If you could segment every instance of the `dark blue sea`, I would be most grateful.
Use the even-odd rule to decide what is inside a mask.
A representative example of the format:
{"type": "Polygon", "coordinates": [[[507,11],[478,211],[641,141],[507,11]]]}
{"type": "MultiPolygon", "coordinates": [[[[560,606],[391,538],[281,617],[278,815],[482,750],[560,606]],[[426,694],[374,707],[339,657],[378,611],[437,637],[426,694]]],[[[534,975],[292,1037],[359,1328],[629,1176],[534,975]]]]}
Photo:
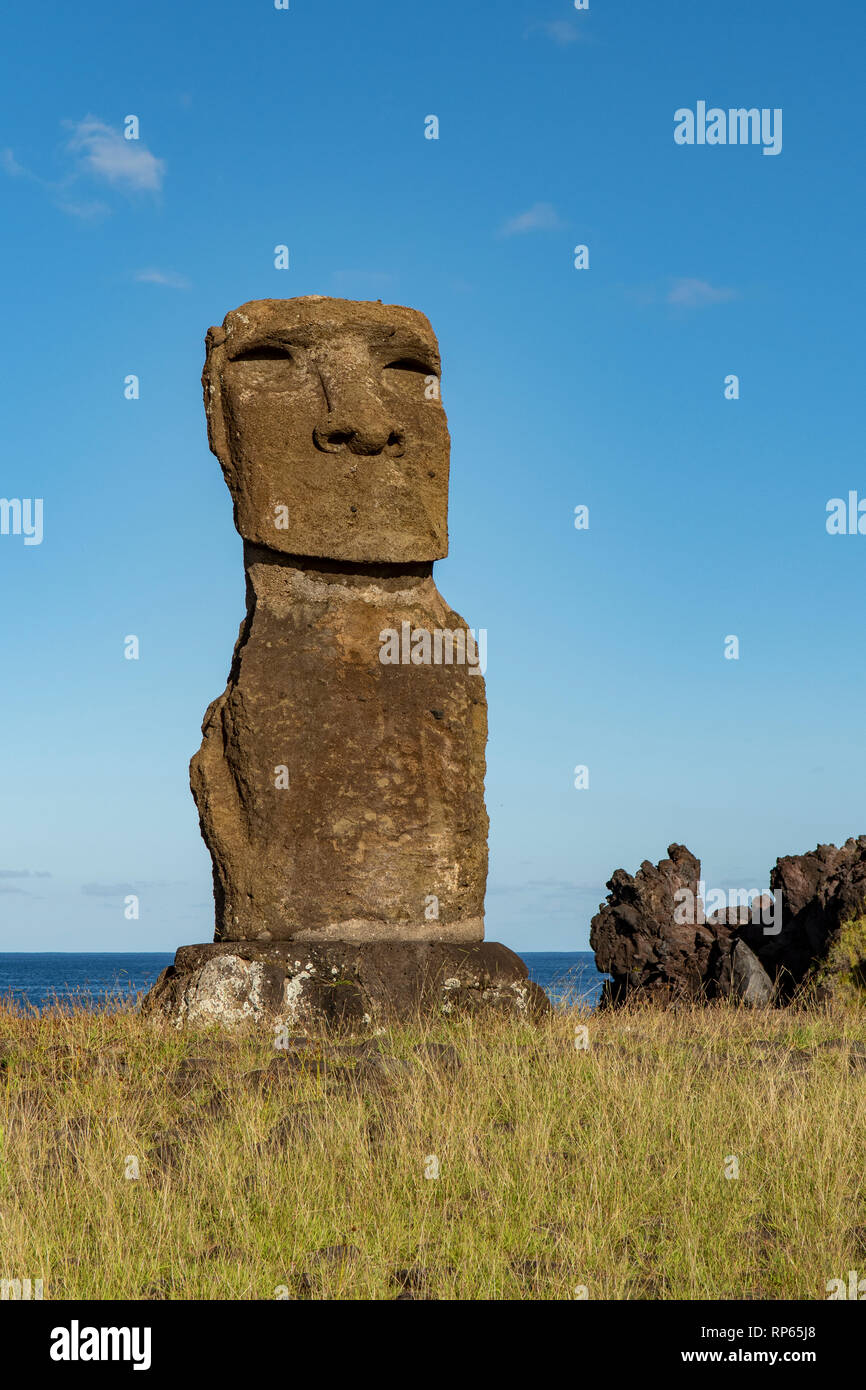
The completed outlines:
{"type": "Polygon", "coordinates": [[[596,970],[593,952],[524,952],[519,953],[526,964],[531,978],[541,985],[555,1005],[592,1007],[598,1002],[604,980],[608,977],[596,970]]]}
{"type": "MultiPolygon", "coordinates": [[[[52,1005],[70,1003],[99,1007],[106,1004],[126,1002],[151,986],[161,971],[174,960],[172,953],[0,953],[0,1000],[36,1010],[52,1005]]],[[[597,1001],[604,977],[596,970],[592,953],[524,952],[522,956],[532,978],[544,988],[553,1002],[559,1005],[582,1003],[590,1007],[597,1001]]]]}

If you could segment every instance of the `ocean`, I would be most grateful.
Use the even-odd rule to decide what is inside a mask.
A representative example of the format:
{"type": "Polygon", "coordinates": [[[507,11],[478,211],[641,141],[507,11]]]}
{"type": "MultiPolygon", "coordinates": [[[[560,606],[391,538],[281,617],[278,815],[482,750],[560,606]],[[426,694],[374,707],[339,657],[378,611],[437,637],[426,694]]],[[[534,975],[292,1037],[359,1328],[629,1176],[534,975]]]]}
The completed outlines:
{"type": "Polygon", "coordinates": [[[542,986],[554,1004],[563,1006],[581,1004],[588,1007],[594,1007],[600,996],[604,980],[610,978],[597,970],[593,952],[518,952],[529,969],[530,978],[542,986]]]}
{"type": "MultiPolygon", "coordinates": [[[[0,1000],[37,1010],[56,1004],[73,1003],[95,1008],[110,1003],[126,1002],[151,986],[161,971],[173,961],[173,953],[0,953],[0,1000]]],[[[592,953],[524,952],[522,956],[527,965],[531,978],[543,987],[555,1005],[583,1002],[592,1007],[597,1001],[604,977],[596,970],[592,953]]]]}

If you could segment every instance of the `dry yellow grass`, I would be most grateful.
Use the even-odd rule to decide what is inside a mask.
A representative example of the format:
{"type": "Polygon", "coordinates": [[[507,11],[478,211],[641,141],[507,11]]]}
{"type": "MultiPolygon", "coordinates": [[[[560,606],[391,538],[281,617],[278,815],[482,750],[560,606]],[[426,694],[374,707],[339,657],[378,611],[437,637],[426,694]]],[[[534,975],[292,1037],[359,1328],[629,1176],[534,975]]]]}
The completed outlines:
{"type": "Polygon", "coordinates": [[[826,1283],[854,1268],[866,1276],[866,1213],[861,1173],[866,1105],[866,1021],[862,1012],[798,1011],[760,1014],[721,1006],[663,1012],[640,1008],[595,1015],[572,1009],[540,1024],[489,1018],[393,1028],[371,1041],[383,1054],[411,1064],[373,1063],[349,1040],[313,1039],[302,1067],[265,1032],[232,1038],[159,1029],[128,1008],[99,1013],[57,1009],[35,1017],[0,1009],[0,1278],[43,1279],[46,1298],[270,1299],[279,1297],[395,1299],[402,1291],[444,1299],[574,1298],[581,1288],[592,1299],[826,1298],[826,1283]],[[431,1057],[430,1041],[455,1050],[431,1057]]]}

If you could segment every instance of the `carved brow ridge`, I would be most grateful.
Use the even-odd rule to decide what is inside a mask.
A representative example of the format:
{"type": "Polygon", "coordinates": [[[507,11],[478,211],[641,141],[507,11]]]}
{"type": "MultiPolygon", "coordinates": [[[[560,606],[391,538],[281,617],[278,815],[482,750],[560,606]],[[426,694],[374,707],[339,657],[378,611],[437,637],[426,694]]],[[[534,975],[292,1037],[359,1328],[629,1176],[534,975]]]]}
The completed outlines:
{"type": "Polygon", "coordinates": [[[250,334],[240,341],[236,341],[227,348],[227,356],[230,361],[242,360],[246,358],[260,358],[289,356],[293,347],[309,347],[300,334],[291,334],[287,332],[250,334]]]}
{"type": "MultiPolygon", "coordinates": [[[[382,367],[402,367],[409,371],[439,376],[439,364],[434,353],[416,346],[390,343],[388,353],[379,349],[378,356],[382,356],[382,367]]],[[[303,343],[282,341],[277,343],[268,338],[268,342],[258,341],[249,342],[245,347],[237,347],[228,357],[228,361],[282,361],[291,359],[293,347],[304,347],[303,343]]]]}
{"type": "MultiPolygon", "coordinates": [[[[383,366],[403,366],[439,375],[440,367],[438,355],[430,344],[412,334],[397,330],[385,342],[369,344],[371,353],[383,358],[383,366]]],[[[228,361],[259,360],[277,360],[290,357],[293,348],[309,349],[320,345],[305,334],[289,330],[250,335],[246,340],[232,344],[227,353],[228,361]]]]}

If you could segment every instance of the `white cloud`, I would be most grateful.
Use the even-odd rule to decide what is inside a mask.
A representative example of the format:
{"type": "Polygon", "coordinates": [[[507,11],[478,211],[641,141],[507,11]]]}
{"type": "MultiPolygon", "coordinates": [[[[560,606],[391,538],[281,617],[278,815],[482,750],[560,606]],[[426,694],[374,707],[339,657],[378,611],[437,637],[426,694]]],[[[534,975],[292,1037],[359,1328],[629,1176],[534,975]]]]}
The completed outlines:
{"type": "Polygon", "coordinates": [[[494,880],[489,883],[487,889],[488,895],[506,895],[510,897],[521,894],[527,895],[534,899],[543,898],[571,898],[581,896],[601,901],[604,897],[607,891],[603,884],[589,882],[560,880],[552,879],[530,880],[523,883],[500,883],[494,880]]]}
{"type": "Polygon", "coordinates": [[[111,214],[111,207],[99,199],[73,196],[74,186],[83,178],[91,178],[127,192],[157,193],[161,190],[165,172],[165,162],[155,157],[140,141],[127,141],[122,134],[92,116],[78,122],[63,122],[73,133],[66,143],[65,152],[76,156],[76,164],[57,181],[45,179],[21,165],[10,148],[0,149],[0,171],[13,178],[29,180],[42,188],[63,212],[83,220],[93,220],[111,214]]]}
{"type": "Polygon", "coordinates": [[[540,34],[551,40],[559,46],[568,46],[575,43],[591,42],[585,27],[585,19],[579,22],[574,16],[568,19],[561,18],[545,21],[538,21],[531,23],[524,29],[523,38],[527,39],[536,34],[540,34]]]}
{"type": "Polygon", "coordinates": [[[553,205],[545,202],[537,202],[526,211],[507,220],[500,229],[499,236],[510,236],[538,230],[548,230],[558,228],[562,225],[553,205]]]}
{"type": "Polygon", "coordinates": [[[108,883],[90,882],[81,886],[81,893],[88,896],[107,897],[119,897],[129,893],[185,886],[184,881],[130,881],[126,883],[108,883]]]}
{"type": "Polygon", "coordinates": [[[154,284],[178,290],[185,290],[190,288],[190,283],[183,275],[170,271],[163,271],[157,268],[149,268],[136,271],[133,278],[138,282],[154,284]]]}
{"type": "Polygon", "coordinates": [[[33,177],[15,158],[12,150],[8,148],[4,148],[0,153],[0,165],[5,173],[13,177],[33,177]]]}
{"type": "Polygon", "coordinates": [[[585,37],[580,31],[576,24],[564,19],[541,23],[538,27],[558,44],[562,46],[581,41],[585,37]]]}
{"type": "Polygon", "coordinates": [[[737,293],[734,289],[712,286],[708,281],[692,278],[682,278],[675,281],[667,296],[667,303],[678,307],[699,308],[729,301],[737,297],[737,293]]]}
{"type": "Polygon", "coordinates": [[[63,211],[82,220],[94,220],[110,214],[111,210],[106,203],[96,200],[86,200],[82,201],[60,200],[57,205],[63,211]]]}
{"type": "Polygon", "coordinates": [[[68,149],[79,156],[82,170],[113,185],[132,191],[157,192],[161,190],[166,164],[154,156],[140,140],[126,140],[121,132],[88,115],[84,120],[69,124],[73,132],[68,142],[68,149]]]}

